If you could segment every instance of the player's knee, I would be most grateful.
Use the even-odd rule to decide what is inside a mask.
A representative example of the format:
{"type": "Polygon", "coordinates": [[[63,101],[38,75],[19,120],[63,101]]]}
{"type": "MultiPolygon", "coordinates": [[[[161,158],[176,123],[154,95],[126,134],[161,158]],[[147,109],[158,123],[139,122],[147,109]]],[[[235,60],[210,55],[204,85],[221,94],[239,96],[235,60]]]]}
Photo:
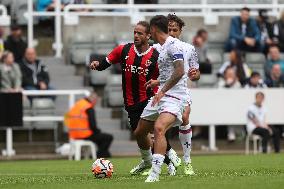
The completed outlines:
{"type": "Polygon", "coordinates": [[[155,134],[155,138],[157,135],[157,137],[165,135],[165,129],[163,125],[162,124],[158,124],[156,125],[155,126],[154,130],[155,134]]]}

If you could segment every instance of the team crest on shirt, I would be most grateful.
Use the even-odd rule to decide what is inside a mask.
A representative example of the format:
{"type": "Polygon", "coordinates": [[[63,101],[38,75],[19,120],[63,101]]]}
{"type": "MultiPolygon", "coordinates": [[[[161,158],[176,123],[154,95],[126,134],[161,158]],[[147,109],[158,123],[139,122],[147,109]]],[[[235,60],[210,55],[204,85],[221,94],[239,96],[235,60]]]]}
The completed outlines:
{"type": "Polygon", "coordinates": [[[151,65],[152,63],[152,61],[148,60],[147,60],[145,64],[147,67],[151,65]]]}

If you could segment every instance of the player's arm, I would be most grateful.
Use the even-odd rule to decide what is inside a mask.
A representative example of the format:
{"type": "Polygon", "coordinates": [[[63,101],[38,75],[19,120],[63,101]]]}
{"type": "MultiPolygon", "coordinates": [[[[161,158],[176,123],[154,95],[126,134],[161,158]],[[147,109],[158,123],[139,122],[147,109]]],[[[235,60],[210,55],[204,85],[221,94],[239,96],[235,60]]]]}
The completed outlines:
{"type": "Polygon", "coordinates": [[[179,60],[174,61],[173,63],[174,67],[174,71],[170,78],[165,84],[163,88],[162,87],[161,92],[165,93],[178,83],[179,80],[183,77],[184,73],[184,61],[179,59],[179,60]]]}
{"type": "Polygon", "coordinates": [[[196,81],[200,79],[200,74],[198,61],[198,57],[196,52],[194,48],[193,51],[193,52],[189,61],[189,66],[190,68],[188,73],[188,77],[189,77],[191,81],[196,81]]]}
{"type": "Polygon", "coordinates": [[[249,111],[248,112],[248,116],[247,114],[248,118],[249,119],[250,119],[256,127],[261,127],[259,122],[256,118],[253,112],[249,111]]]}
{"type": "Polygon", "coordinates": [[[177,84],[179,80],[183,77],[184,73],[184,61],[179,59],[179,60],[174,61],[174,71],[170,78],[165,84],[161,90],[156,94],[152,102],[152,106],[154,106],[158,103],[168,90],[170,90],[173,86],[177,84]]]}
{"type": "Polygon", "coordinates": [[[92,61],[89,66],[90,69],[95,70],[101,71],[104,70],[108,68],[113,64],[115,64],[121,62],[121,56],[122,50],[124,46],[123,45],[119,45],[114,49],[113,50],[104,60],[100,62],[98,61],[92,61]]]}

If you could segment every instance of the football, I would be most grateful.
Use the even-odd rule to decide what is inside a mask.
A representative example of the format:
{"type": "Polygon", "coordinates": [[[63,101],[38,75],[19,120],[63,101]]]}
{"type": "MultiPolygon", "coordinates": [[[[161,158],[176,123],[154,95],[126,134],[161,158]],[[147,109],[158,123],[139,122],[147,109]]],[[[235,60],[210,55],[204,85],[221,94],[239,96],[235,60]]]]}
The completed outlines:
{"type": "Polygon", "coordinates": [[[97,178],[108,178],[112,177],[113,171],[113,166],[111,162],[110,161],[103,158],[100,158],[96,160],[92,165],[92,171],[93,175],[97,178]]]}

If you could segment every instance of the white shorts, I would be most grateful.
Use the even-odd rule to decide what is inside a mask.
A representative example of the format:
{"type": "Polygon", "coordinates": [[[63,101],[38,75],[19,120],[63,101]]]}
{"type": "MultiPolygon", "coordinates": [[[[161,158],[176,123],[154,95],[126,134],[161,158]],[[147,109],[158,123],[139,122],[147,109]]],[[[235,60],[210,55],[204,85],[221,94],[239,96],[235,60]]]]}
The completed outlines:
{"type": "Polygon", "coordinates": [[[175,117],[176,115],[176,120],[174,124],[172,125],[176,126],[181,124],[182,122],[182,114],[184,110],[183,100],[180,99],[173,96],[165,95],[158,104],[157,104],[153,107],[151,106],[153,98],[153,96],[150,100],[147,105],[144,109],[143,113],[141,114],[141,118],[150,121],[156,121],[156,120],[161,113],[169,113],[174,115],[175,117]]]}

